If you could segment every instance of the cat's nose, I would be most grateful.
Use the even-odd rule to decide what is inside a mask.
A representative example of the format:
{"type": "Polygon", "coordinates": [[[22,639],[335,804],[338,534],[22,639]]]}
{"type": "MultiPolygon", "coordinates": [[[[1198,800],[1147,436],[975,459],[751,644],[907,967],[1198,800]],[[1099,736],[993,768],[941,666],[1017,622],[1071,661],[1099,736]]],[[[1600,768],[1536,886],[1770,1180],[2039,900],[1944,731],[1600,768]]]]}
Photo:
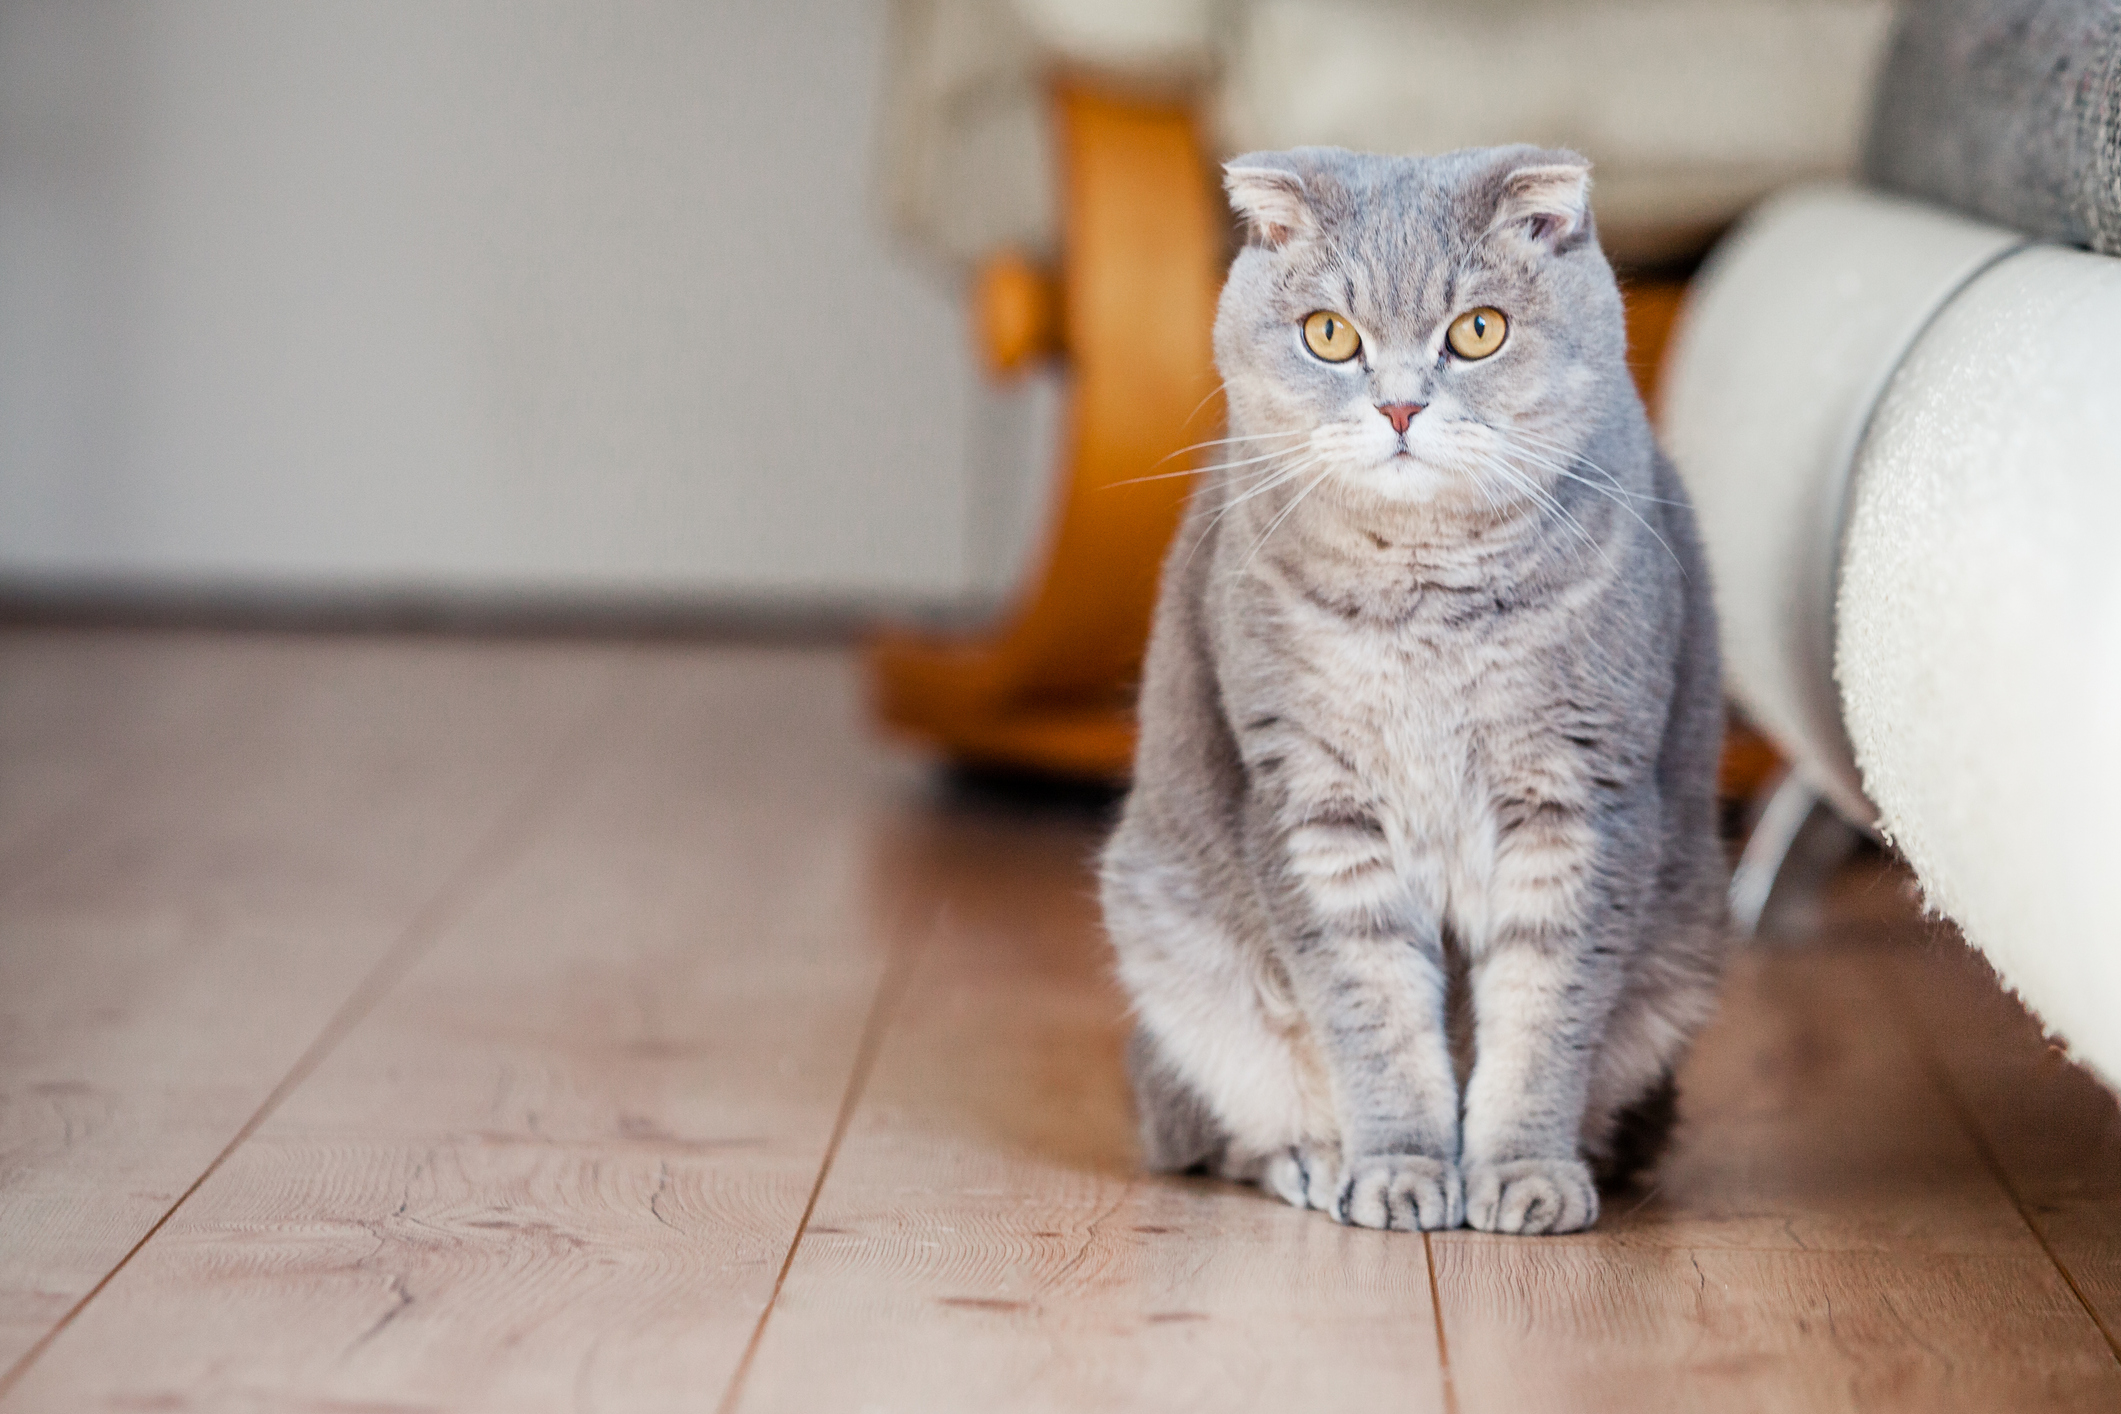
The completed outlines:
{"type": "Polygon", "coordinates": [[[1408,429],[1414,416],[1421,412],[1425,405],[1411,402],[1397,402],[1376,405],[1378,411],[1388,418],[1396,433],[1404,434],[1408,429]]]}

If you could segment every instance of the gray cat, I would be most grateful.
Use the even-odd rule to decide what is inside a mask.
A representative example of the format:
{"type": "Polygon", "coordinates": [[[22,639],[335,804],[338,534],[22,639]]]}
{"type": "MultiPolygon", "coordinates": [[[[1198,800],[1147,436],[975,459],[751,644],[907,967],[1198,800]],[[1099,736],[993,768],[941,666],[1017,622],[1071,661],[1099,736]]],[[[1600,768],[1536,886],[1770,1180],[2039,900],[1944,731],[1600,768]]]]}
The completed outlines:
{"type": "Polygon", "coordinates": [[[1205,1168],[1366,1227],[1563,1233],[1596,1221],[1597,1186],[1649,1158],[1673,1114],[1672,1068],[1711,1008],[1722,963],[1723,864],[1713,814],[1722,708],[1710,587],[1681,484],[1657,448],[1624,363],[1623,306],[1587,209],[1589,165],[1574,154],[1515,146],[1414,160],[1309,148],[1234,160],[1225,185],[1250,234],[1222,293],[1214,337],[1232,434],[1168,556],[1142,688],[1136,782],[1101,863],[1103,908],[1138,1020],[1130,1057],[1147,1164],[1159,1170],[1205,1168]]]}

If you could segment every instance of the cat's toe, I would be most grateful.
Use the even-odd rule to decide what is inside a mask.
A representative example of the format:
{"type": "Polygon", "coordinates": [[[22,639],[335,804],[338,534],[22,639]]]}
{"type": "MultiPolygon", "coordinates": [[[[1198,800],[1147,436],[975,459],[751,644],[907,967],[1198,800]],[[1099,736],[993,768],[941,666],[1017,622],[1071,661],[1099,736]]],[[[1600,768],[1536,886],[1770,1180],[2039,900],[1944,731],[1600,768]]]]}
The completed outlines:
{"type": "Polygon", "coordinates": [[[1301,1143],[1268,1158],[1258,1180],[1262,1188],[1295,1207],[1327,1210],[1331,1208],[1339,1190],[1339,1156],[1336,1148],[1301,1143]]]}
{"type": "Polygon", "coordinates": [[[1415,1155],[1369,1155],[1348,1163],[1331,1213],[1342,1223],[1364,1227],[1413,1231],[1452,1228],[1463,1223],[1465,1192],[1459,1171],[1451,1162],[1415,1155]]]}
{"type": "Polygon", "coordinates": [[[1471,1227],[1494,1233],[1529,1235],[1573,1232],[1592,1226],[1599,1213],[1598,1193],[1587,1166],[1576,1159],[1531,1159],[1470,1167],[1466,1177],[1467,1221],[1471,1227]]]}

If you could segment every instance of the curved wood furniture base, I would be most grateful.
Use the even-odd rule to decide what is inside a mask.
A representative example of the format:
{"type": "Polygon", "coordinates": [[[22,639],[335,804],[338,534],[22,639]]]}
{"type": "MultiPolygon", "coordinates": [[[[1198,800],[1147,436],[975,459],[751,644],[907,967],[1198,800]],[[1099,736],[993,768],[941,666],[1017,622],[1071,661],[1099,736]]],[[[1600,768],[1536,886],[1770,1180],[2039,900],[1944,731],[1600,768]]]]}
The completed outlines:
{"type": "Polygon", "coordinates": [[[960,761],[1093,778],[1124,778],[1133,751],[1132,696],[1154,601],[1159,563],[1193,484],[1179,455],[1189,444],[1214,437],[1221,418],[1210,341],[1223,247],[1220,214],[1191,113],[1182,107],[1137,102],[1074,85],[1057,93],[1064,218],[1058,343],[1074,374],[1060,502],[1042,571],[1010,615],[989,635],[961,639],[887,631],[871,646],[870,661],[877,711],[888,727],[960,761]]]}

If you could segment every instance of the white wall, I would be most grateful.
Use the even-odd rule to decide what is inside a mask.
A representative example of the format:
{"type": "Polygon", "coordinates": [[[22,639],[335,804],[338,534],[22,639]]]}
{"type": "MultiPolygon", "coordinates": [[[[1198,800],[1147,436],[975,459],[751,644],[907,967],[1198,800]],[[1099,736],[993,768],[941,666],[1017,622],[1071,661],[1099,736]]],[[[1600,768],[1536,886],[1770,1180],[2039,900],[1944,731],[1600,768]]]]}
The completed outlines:
{"type": "Polygon", "coordinates": [[[946,599],[969,585],[966,452],[971,383],[959,314],[944,287],[887,252],[870,211],[868,165],[883,38],[879,0],[168,0],[0,0],[0,578],[58,584],[497,592],[570,590],[821,601],[946,599]]]}

